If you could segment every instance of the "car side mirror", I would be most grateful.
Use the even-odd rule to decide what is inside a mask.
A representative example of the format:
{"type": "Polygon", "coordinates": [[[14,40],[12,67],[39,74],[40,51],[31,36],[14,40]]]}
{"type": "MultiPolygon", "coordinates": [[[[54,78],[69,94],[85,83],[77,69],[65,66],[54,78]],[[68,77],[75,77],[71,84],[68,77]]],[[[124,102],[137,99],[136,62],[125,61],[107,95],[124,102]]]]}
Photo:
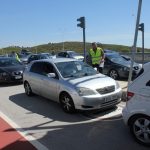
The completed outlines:
{"type": "Polygon", "coordinates": [[[55,78],[56,76],[56,74],[54,73],[48,73],[47,76],[51,78],[55,78]]]}

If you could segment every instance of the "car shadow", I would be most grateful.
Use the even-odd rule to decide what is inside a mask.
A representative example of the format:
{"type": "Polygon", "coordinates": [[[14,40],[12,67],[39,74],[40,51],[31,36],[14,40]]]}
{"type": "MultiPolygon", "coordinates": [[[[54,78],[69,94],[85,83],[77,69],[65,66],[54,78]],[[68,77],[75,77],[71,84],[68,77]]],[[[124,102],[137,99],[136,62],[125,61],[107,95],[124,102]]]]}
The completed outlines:
{"type": "Polygon", "coordinates": [[[11,101],[25,109],[27,114],[31,114],[35,113],[41,115],[45,118],[49,118],[54,121],[59,121],[72,122],[76,122],[85,121],[89,119],[84,117],[81,115],[83,114],[78,111],[77,112],[72,114],[66,113],[63,111],[59,103],[52,101],[48,99],[44,98],[40,96],[35,95],[31,97],[26,96],[26,94],[25,93],[22,93],[18,94],[9,96],[9,100],[11,100],[11,101]]]}
{"type": "Polygon", "coordinates": [[[24,93],[19,93],[21,94],[11,95],[9,98],[11,101],[25,109],[27,114],[31,114],[35,113],[41,115],[45,118],[49,118],[53,121],[57,121],[72,122],[78,122],[90,120],[98,117],[102,117],[102,116],[110,113],[116,110],[117,108],[115,105],[114,107],[101,110],[92,110],[86,111],[78,110],[74,113],[70,114],[63,111],[59,103],[53,101],[42,97],[37,95],[35,95],[31,97],[26,96],[26,94],[24,93]]]}

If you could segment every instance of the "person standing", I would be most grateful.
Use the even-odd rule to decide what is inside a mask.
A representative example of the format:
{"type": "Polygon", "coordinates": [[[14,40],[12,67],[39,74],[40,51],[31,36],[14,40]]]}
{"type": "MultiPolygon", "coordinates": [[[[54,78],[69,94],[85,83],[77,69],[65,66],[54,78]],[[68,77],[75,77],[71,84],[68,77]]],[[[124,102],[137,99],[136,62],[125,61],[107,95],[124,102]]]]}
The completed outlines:
{"type": "Polygon", "coordinates": [[[104,61],[105,56],[104,53],[103,49],[99,47],[97,47],[97,45],[94,41],[92,44],[92,47],[89,52],[90,58],[91,56],[92,66],[93,68],[97,68],[97,72],[98,71],[101,73],[103,73],[104,61]]]}
{"type": "Polygon", "coordinates": [[[16,60],[20,62],[20,59],[17,53],[13,51],[11,53],[11,57],[15,58],[16,60]]]}

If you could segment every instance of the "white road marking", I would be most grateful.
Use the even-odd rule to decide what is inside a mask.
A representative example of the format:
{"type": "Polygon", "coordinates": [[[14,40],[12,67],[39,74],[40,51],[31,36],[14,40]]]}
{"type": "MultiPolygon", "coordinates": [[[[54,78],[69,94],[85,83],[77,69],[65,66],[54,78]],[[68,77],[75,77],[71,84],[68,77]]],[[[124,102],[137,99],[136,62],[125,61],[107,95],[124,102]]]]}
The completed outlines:
{"type": "Polygon", "coordinates": [[[33,136],[29,135],[30,134],[26,131],[25,131],[19,126],[8,117],[3,113],[0,111],[0,115],[9,125],[10,123],[10,127],[11,126],[18,132],[28,141],[35,147],[39,150],[49,150],[49,149],[35,139],[33,136]]]}

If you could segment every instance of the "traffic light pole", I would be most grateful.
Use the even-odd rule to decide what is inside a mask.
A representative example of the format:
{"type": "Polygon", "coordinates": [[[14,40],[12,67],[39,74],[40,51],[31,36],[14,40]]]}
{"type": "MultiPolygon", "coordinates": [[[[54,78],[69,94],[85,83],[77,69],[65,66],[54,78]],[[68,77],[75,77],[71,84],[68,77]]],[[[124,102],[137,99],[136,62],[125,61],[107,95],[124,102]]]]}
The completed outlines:
{"type": "Polygon", "coordinates": [[[84,54],[84,62],[86,62],[86,46],[85,33],[85,28],[83,28],[83,42],[84,54]]]}
{"type": "Polygon", "coordinates": [[[142,32],[142,68],[144,64],[144,29],[142,32]]]}
{"type": "Polygon", "coordinates": [[[84,62],[86,62],[86,47],[85,34],[85,17],[81,17],[76,20],[80,23],[77,24],[77,27],[79,27],[83,29],[83,42],[84,56],[84,62]]]}
{"type": "Polygon", "coordinates": [[[139,25],[140,19],[141,10],[142,4],[142,0],[139,0],[138,9],[137,16],[136,25],[134,39],[133,48],[132,46],[131,53],[132,54],[131,57],[132,57],[131,61],[131,65],[128,79],[128,87],[130,83],[132,78],[133,67],[134,61],[134,57],[136,49],[137,42],[138,32],[139,25]]]}

